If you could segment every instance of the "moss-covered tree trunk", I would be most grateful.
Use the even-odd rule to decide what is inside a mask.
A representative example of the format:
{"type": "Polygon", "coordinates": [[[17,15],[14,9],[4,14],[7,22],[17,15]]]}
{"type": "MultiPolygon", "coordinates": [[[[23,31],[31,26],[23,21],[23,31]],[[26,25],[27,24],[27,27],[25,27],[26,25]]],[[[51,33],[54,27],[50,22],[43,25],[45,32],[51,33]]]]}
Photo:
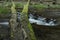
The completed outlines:
{"type": "Polygon", "coordinates": [[[18,25],[17,18],[17,12],[16,11],[14,2],[12,2],[11,12],[12,12],[11,18],[10,21],[11,32],[10,33],[11,37],[10,35],[11,40],[23,40],[23,36],[21,26],[20,28],[20,23],[18,27],[17,23],[18,25]]]}
{"type": "Polygon", "coordinates": [[[21,14],[20,15],[20,21],[21,27],[23,34],[24,39],[22,40],[36,40],[32,27],[30,23],[29,24],[28,15],[28,8],[30,0],[28,0],[27,4],[25,5],[24,6],[24,7],[21,14]]]}
{"type": "Polygon", "coordinates": [[[20,15],[20,23],[18,27],[17,24],[17,20],[16,22],[17,18],[17,13],[16,12],[14,2],[11,8],[12,14],[10,21],[11,31],[11,40],[36,40],[33,30],[29,22],[28,17],[28,10],[29,0],[28,2],[24,7],[22,13],[20,15]]]}
{"type": "Polygon", "coordinates": [[[17,40],[18,39],[16,35],[18,33],[16,33],[17,21],[17,13],[15,8],[15,4],[12,2],[11,12],[12,12],[11,18],[10,21],[11,33],[10,32],[11,37],[11,40],[17,40]]]}
{"type": "Polygon", "coordinates": [[[15,38],[15,34],[16,30],[15,29],[17,25],[15,24],[17,23],[16,20],[16,14],[12,14],[10,21],[11,33],[11,39],[14,40],[15,38]]]}

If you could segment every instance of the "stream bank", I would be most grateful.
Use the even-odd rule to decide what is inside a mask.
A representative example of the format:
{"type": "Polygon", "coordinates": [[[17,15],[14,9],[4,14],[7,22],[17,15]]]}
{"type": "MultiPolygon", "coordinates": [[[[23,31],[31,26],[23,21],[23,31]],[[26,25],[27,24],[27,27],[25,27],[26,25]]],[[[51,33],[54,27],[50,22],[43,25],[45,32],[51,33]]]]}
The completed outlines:
{"type": "MultiPolygon", "coordinates": [[[[51,26],[37,25],[37,24],[32,24],[32,27],[33,27],[35,34],[37,38],[37,40],[60,40],[60,25],[57,26],[53,26],[51,27],[51,26]]],[[[48,9],[39,9],[38,11],[37,9],[31,9],[29,10],[29,13],[35,14],[36,17],[38,15],[42,16],[47,18],[54,18],[54,19],[57,19],[57,22],[60,22],[60,18],[59,18],[60,16],[59,13],[60,13],[60,11],[59,11],[60,9],[54,9],[52,10],[52,9],[49,9],[49,10],[48,9]],[[54,13],[52,14],[52,13],[54,13]],[[58,13],[58,14],[57,13],[58,13]],[[50,14],[50,15],[49,14],[50,14]]],[[[3,29],[1,30],[1,34],[5,35],[5,36],[2,36],[2,38],[5,38],[6,36],[9,36],[9,32],[10,30],[9,29],[10,27],[8,27],[6,26],[7,28],[5,29],[5,26],[2,26],[1,29],[3,29]],[[3,30],[4,33],[2,33],[2,30],[3,30]],[[5,31],[5,30],[7,30],[5,31]],[[2,27],[3,27],[3,28],[2,27]],[[5,34],[4,34],[5,33],[5,34]],[[7,34],[7,35],[6,35],[7,34]]],[[[5,14],[0,14],[1,16],[0,16],[0,19],[10,19],[11,16],[11,14],[6,14],[6,15],[5,14]]],[[[9,21],[8,21],[9,22],[9,21]]],[[[0,25],[1,26],[1,25],[0,25]]],[[[8,39],[7,40],[8,40],[8,39]]]]}

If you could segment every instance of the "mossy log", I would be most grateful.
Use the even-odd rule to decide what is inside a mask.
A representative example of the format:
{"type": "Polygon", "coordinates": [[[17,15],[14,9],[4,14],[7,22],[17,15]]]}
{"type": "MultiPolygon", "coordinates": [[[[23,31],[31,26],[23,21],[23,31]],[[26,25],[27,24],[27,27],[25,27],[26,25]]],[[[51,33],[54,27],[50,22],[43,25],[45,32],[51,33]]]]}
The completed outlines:
{"type": "Polygon", "coordinates": [[[30,0],[28,0],[27,4],[25,5],[24,6],[24,7],[21,13],[20,14],[20,20],[21,28],[23,32],[24,38],[24,40],[36,40],[33,29],[28,19],[28,9],[30,0]]]}
{"type": "Polygon", "coordinates": [[[16,35],[18,33],[16,33],[17,21],[17,15],[14,2],[12,2],[11,13],[12,13],[10,21],[10,25],[11,29],[10,32],[11,30],[10,34],[11,36],[10,35],[11,39],[12,40],[17,40],[18,39],[16,35]]]}

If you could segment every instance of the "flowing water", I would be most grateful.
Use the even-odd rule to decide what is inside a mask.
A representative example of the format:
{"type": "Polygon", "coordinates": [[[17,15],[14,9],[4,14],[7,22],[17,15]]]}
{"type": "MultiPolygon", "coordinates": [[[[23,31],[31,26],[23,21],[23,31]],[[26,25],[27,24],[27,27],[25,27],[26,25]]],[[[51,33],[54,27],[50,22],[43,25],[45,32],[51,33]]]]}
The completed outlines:
{"type": "Polygon", "coordinates": [[[9,24],[9,20],[7,19],[0,19],[0,40],[9,40],[9,31],[10,29],[9,24]]]}
{"type": "MultiPolygon", "coordinates": [[[[29,14],[29,20],[33,27],[34,31],[37,37],[38,37],[38,40],[42,39],[43,40],[44,38],[47,35],[48,38],[48,35],[52,35],[44,32],[48,32],[51,33],[52,30],[48,31],[50,28],[47,27],[54,27],[60,24],[57,23],[56,19],[47,19],[47,18],[38,15],[38,17],[36,17],[35,15],[32,14],[29,14]],[[38,26],[38,25],[40,25],[38,26]],[[41,38],[39,39],[39,38],[41,38]],[[44,29],[45,28],[45,29],[44,29]],[[47,30],[47,31],[46,30],[47,30]],[[45,33],[45,34],[44,34],[45,33]],[[48,35],[47,34],[48,34],[48,35]]],[[[2,38],[0,38],[0,39],[4,39],[5,36],[7,36],[7,37],[5,38],[5,40],[10,40],[8,39],[9,37],[8,36],[9,36],[9,19],[0,19],[0,30],[3,31],[5,33],[5,36],[2,36],[2,38]],[[3,28],[1,29],[1,28],[3,28]],[[5,30],[5,31],[4,30],[5,30]]],[[[18,23],[20,19],[20,15],[18,11],[18,23]]],[[[55,33],[52,33],[53,36],[55,35],[55,33]],[[53,35],[54,34],[54,35],[53,35]]],[[[1,31],[0,34],[3,34],[1,31]]],[[[56,31],[57,32],[57,31],[56,31]]],[[[1,36],[1,35],[0,35],[1,36]]],[[[47,40],[48,40],[48,39],[47,40]]]]}
{"type": "Polygon", "coordinates": [[[31,24],[36,23],[34,24],[41,25],[50,26],[54,26],[58,25],[56,21],[56,19],[48,19],[41,16],[36,17],[38,19],[34,19],[35,17],[34,15],[30,14],[29,16],[29,20],[31,24]]]}

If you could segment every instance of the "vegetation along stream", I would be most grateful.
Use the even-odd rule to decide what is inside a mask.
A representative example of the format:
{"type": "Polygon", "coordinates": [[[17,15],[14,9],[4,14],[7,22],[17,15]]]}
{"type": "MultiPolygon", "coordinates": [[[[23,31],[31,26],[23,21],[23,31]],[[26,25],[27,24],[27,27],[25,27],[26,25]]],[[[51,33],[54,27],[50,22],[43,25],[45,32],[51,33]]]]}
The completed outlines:
{"type": "Polygon", "coordinates": [[[51,4],[46,4],[38,2],[33,1],[35,2],[32,1],[31,3],[31,0],[26,1],[22,2],[23,1],[18,2],[17,0],[17,2],[12,0],[10,2],[6,2],[6,1],[2,3],[1,1],[0,6],[0,40],[60,40],[60,5],[56,4],[55,5],[51,4]]]}

